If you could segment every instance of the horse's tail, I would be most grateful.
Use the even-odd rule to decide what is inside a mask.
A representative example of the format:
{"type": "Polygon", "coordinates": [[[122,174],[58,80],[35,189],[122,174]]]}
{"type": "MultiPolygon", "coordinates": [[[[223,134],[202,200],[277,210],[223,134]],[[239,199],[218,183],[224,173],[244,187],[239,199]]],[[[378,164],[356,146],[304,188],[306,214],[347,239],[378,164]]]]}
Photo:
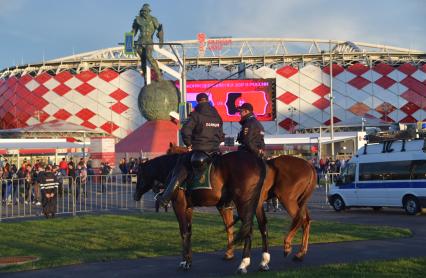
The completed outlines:
{"type": "MultiPolygon", "coordinates": [[[[241,212],[246,212],[239,216],[242,221],[242,224],[236,236],[235,235],[234,243],[237,244],[242,243],[247,237],[251,235],[253,224],[253,220],[259,201],[264,181],[266,174],[266,163],[261,159],[257,159],[257,162],[261,171],[258,182],[253,190],[251,198],[246,202],[244,203],[241,212]]],[[[236,220],[233,224],[235,224],[236,220]]]]}
{"type": "Polygon", "coordinates": [[[314,190],[316,185],[317,177],[316,171],[313,165],[309,164],[311,171],[310,180],[309,178],[308,183],[305,189],[298,199],[298,203],[300,210],[299,208],[299,212],[302,216],[304,213],[305,207],[308,200],[311,196],[314,190]]]}

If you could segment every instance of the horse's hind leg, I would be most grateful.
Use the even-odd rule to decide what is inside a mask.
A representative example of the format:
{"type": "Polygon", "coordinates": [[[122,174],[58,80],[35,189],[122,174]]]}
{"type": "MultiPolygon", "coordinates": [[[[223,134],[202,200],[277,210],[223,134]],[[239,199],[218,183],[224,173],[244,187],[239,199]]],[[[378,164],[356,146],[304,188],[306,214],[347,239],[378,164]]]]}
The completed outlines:
{"type": "Polygon", "coordinates": [[[307,252],[310,233],[310,227],[311,223],[310,214],[308,209],[305,204],[304,206],[305,216],[304,215],[302,227],[303,231],[302,243],[299,252],[295,255],[294,260],[302,261],[307,252]]]}
{"type": "Polygon", "coordinates": [[[269,269],[270,256],[268,248],[269,245],[268,242],[267,219],[263,207],[263,202],[258,202],[262,205],[259,205],[256,211],[256,216],[260,233],[261,233],[262,243],[262,260],[259,266],[259,270],[262,271],[268,271],[269,269]]]}
{"type": "Polygon", "coordinates": [[[225,228],[227,235],[227,247],[226,252],[223,258],[225,260],[231,260],[234,258],[234,254],[233,233],[233,211],[232,207],[223,207],[218,209],[222,217],[225,228]]]}
{"type": "Polygon", "coordinates": [[[299,206],[296,200],[292,201],[286,200],[285,202],[281,201],[282,204],[286,209],[289,215],[292,219],[292,221],[289,232],[288,233],[284,240],[284,256],[288,256],[291,253],[292,249],[292,241],[296,233],[298,228],[302,225],[302,218],[300,215],[300,211],[299,206]]]}

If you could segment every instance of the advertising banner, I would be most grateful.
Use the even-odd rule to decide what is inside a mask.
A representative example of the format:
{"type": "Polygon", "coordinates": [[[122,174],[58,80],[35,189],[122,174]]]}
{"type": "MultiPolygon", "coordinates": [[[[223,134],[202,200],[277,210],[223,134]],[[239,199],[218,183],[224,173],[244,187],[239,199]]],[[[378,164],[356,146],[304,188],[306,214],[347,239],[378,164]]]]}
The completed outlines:
{"type": "Polygon", "coordinates": [[[237,122],[241,119],[237,108],[247,102],[252,104],[254,109],[254,113],[259,121],[271,121],[275,119],[275,108],[272,101],[275,97],[275,90],[274,79],[246,79],[242,80],[207,80],[187,81],[187,102],[190,102],[194,108],[197,104],[196,99],[197,94],[204,92],[209,96],[209,100],[213,106],[217,109],[224,122],[237,122]]]}
{"type": "Polygon", "coordinates": [[[134,52],[133,44],[134,36],[133,32],[126,32],[124,38],[124,50],[125,54],[133,54],[134,52]]]}

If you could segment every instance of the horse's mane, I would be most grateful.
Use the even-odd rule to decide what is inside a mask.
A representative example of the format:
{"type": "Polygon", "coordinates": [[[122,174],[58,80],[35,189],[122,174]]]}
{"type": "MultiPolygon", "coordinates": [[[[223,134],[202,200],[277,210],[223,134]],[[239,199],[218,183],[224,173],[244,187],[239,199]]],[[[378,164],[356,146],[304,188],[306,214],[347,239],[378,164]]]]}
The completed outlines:
{"type": "Polygon", "coordinates": [[[165,155],[159,156],[140,164],[139,169],[141,173],[143,172],[148,174],[154,179],[164,183],[175,165],[180,154],[167,154],[165,155]]]}

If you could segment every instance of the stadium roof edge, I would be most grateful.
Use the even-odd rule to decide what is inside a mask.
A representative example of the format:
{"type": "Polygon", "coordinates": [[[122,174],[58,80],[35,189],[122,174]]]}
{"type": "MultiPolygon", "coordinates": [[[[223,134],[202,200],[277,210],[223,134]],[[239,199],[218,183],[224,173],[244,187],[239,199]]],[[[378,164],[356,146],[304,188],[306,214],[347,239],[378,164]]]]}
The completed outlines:
{"type": "MultiPolygon", "coordinates": [[[[198,65],[199,61],[211,59],[212,60],[219,59],[219,64],[227,58],[230,62],[228,63],[235,63],[236,59],[247,60],[246,57],[250,57],[254,60],[263,57],[271,57],[271,59],[276,59],[276,57],[305,57],[322,55],[326,56],[337,46],[348,43],[349,41],[305,38],[212,38],[212,44],[221,44],[221,40],[225,40],[229,43],[224,45],[217,50],[209,48],[209,40],[208,38],[205,45],[206,51],[202,54],[199,53],[200,43],[196,40],[171,41],[174,43],[184,44],[187,61],[192,62],[198,65]]],[[[62,67],[69,68],[71,64],[76,65],[80,68],[88,68],[96,65],[104,68],[103,63],[105,62],[107,66],[113,61],[123,62],[126,64],[136,65],[139,58],[131,54],[125,54],[122,46],[116,46],[58,58],[33,64],[19,65],[0,70],[0,77],[11,76],[18,74],[25,74],[26,72],[35,71],[57,70],[59,72],[62,67]]],[[[416,58],[418,55],[423,63],[426,59],[426,51],[417,50],[386,45],[361,42],[349,42],[357,46],[360,52],[343,52],[338,53],[339,55],[354,54],[370,56],[369,55],[395,56],[402,55],[416,58]]],[[[157,59],[166,58],[157,52],[157,59]]],[[[177,53],[181,55],[178,48],[177,53]]]]}
{"type": "MultiPolygon", "coordinates": [[[[329,49],[333,49],[331,45],[337,45],[346,43],[348,41],[340,40],[310,39],[294,38],[226,38],[236,43],[238,42],[242,43],[246,42],[247,43],[253,42],[254,43],[301,43],[324,44],[331,44],[329,49]]],[[[426,53],[426,51],[417,50],[391,46],[387,45],[366,43],[364,42],[353,42],[356,46],[367,48],[371,48],[379,50],[382,52],[390,51],[391,52],[401,52],[415,54],[421,54],[426,53]]],[[[46,61],[46,63],[53,62],[72,60],[77,60],[84,57],[89,57],[95,54],[102,53],[110,51],[119,51],[123,49],[123,46],[118,46],[102,49],[86,52],[74,55],[66,56],[46,61]]],[[[181,41],[170,41],[170,43],[178,43],[190,46],[190,45],[199,44],[199,41],[195,40],[183,40],[181,41]]],[[[218,38],[213,39],[218,41],[218,38]]]]}

